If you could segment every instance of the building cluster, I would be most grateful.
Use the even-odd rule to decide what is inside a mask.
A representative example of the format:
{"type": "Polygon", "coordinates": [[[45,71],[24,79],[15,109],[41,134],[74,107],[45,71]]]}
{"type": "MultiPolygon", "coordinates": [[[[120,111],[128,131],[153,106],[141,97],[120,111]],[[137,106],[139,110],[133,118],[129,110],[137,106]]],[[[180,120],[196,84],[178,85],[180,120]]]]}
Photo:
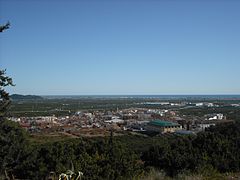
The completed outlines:
{"type": "MultiPolygon", "coordinates": [[[[94,111],[93,110],[85,111],[78,111],[71,115],[58,117],[54,116],[27,117],[23,117],[17,118],[12,117],[11,120],[18,122],[22,127],[33,133],[53,133],[58,132],[67,134],[75,136],[87,135],[91,136],[96,135],[103,135],[110,130],[113,130],[117,132],[131,131],[136,132],[147,132],[168,133],[172,133],[187,134],[196,133],[203,130],[208,127],[221,123],[230,122],[226,118],[223,113],[213,114],[206,114],[203,118],[195,117],[190,119],[183,115],[180,115],[177,110],[155,108],[157,109],[143,108],[130,108],[126,109],[111,111],[98,110],[94,111]]],[[[214,103],[196,103],[195,106],[214,106],[214,103]]],[[[173,104],[166,102],[162,102],[161,105],[181,106],[184,104],[173,104]]]]}

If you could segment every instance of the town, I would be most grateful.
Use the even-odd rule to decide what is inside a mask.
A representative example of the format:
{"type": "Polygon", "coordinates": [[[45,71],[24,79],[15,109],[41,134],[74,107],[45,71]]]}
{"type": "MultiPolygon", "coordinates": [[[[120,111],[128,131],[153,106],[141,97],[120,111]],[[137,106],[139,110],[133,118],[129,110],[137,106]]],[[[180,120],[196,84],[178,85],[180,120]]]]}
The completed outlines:
{"type": "MultiPolygon", "coordinates": [[[[184,101],[176,103],[177,102],[159,101],[142,101],[134,104],[146,106],[150,104],[151,108],[141,107],[134,107],[119,109],[118,107],[115,109],[95,110],[91,109],[72,112],[67,115],[63,115],[33,116],[10,117],[11,120],[19,123],[21,127],[22,127],[28,131],[33,135],[39,135],[60,136],[62,135],[76,138],[83,136],[89,137],[102,136],[108,136],[112,130],[115,135],[122,135],[128,133],[138,134],[146,136],[150,134],[159,135],[173,134],[178,135],[183,135],[196,134],[211,126],[215,126],[217,124],[235,122],[222,112],[216,113],[205,113],[200,116],[192,115],[188,115],[181,112],[183,110],[203,108],[211,109],[220,108],[226,106],[225,104],[209,102],[196,102],[184,101]]],[[[239,105],[238,102],[226,105],[238,109],[239,105]]]]}

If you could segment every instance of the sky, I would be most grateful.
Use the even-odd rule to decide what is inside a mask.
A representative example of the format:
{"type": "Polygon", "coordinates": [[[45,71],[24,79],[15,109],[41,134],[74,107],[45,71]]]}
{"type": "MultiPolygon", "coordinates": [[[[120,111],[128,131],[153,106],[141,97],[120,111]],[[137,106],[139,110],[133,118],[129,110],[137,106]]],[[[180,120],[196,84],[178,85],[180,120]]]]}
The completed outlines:
{"type": "Polygon", "coordinates": [[[0,34],[0,69],[7,69],[7,75],[11,76],[16,86],[6,89],[11,93],[45,95],[130,95],[195,94],[240,94],[240,1],[234,0],[200,0],[139,0],[125,0],[79,1],[75,0],[61,1],[54,0],[50,1],[24,0],[0,0],[0,25],[10,21],[11,28],[0,34]]]}

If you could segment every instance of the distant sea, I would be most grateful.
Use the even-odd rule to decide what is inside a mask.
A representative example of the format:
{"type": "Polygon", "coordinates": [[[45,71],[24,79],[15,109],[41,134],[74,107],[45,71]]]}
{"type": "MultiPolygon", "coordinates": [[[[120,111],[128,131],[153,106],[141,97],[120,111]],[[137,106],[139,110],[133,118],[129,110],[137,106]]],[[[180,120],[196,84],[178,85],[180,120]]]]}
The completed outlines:
{"type": "Polygon", "coordinates": [[[44,96],[41,96],[48,99],[153,99],[176,100],[180,99],[181,100],[195,100],[199,99],[204,100],[240,100],[240,95],[48,95],[44,96]]]}

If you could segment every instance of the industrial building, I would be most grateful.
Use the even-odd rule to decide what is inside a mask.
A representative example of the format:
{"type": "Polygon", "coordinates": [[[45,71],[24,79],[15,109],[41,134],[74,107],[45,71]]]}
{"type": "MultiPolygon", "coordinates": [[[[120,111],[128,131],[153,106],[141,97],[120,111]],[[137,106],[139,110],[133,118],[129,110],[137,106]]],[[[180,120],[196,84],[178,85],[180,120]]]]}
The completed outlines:
{"type": "Polygon", "coordinates": [[[152,131],[161,133],[174,132],[177,130],[181,130],[182,128],[182,126],[180,124],[168,121],[165,121],[157,119],[158,120],[154,120],[148,123],[145,129],[148,131],[152,131]]]}

